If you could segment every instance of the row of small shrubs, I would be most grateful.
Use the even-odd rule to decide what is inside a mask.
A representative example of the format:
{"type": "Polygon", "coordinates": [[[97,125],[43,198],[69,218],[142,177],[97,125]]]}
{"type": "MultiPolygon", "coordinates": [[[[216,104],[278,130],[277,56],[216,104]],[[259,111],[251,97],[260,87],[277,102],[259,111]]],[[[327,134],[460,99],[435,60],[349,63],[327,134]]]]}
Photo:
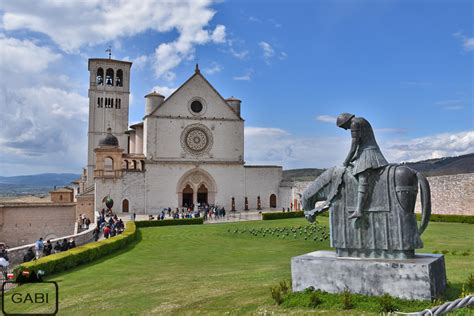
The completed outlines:
{"type": "Polygon", "coordinates": [[[332,310],[336,309],[345,310],[356,310],[361,314],[364,312],[371,312],[390,313],[396,311],[401,308],[413,311],[419,311],[431,307],[432,303],[429,301],[404,300],[385,294],[381,296],[370,296],[352,293],[347,289],[340,293],[330,293],[315,289],[311,287],[301,292],[292,292],[288,281],[281,281],[279,284],[270,288],[271,296],[275,303],[285,308],[306,308],[326,310],[332,310]]]}
{"type": "Polygon", "coordinates": [[[199,225],[204,223],[204,219],[201,217],[197,218],[193,218],[177,219],[157,220],[137,221],[135,222],[136,226],[140,228],[149,227],[165,226],[186,225],[199,225]]]}
{"type": "Polygon", "coordinates": [[[294,212],[276,212],[266,213],[262,213],[262,219],[265,220],[274,220],[278,219],[295,218],[304,217],[304,211],[296,211],[294,212]]]}
{"type": "Polygon", "coordinates": [[[128,222],[123,233],[111,238],[86,244],[66,251],[40,258],[40,259],[21,264],[15,270],[15,274],[18,275],[24,270],[35,271],[42,270],[46,275],[50,275],[68,270],[82,264],[88,263],[105,256],[116,252],[132,242],[136,239],[137,233],[135,222],[128,222]]]}
{"type": "MultiPolygon", "coordinates": [[[[474,216],[466,215],[455,215],[435,214],[431,214],[430,221],[431,222],[452,222],[463,223],[474,224],[474,216]]],[[[416,216],[417,216],[417,220],[421,221],[421,214],[417,213],[416,216]]]]}

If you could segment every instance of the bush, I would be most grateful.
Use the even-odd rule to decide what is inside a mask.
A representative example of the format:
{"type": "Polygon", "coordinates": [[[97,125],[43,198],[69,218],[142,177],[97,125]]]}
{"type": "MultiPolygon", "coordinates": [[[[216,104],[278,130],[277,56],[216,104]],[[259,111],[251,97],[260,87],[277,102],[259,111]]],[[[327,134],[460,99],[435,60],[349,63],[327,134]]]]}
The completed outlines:
{"type": "Polygon", "coordinates": [[[271,291],[271,295],[273,299],[277,304],[277,305],[281,305],[283,303],[285,295],[287,295],[289,291],[289,286],[287,282],[283,280],[277,285],[270,288],[271,291]]]}
{"type": "Polygon", "coordinates": [[[385,294],[379,298],[379,311],[382,313],[391,313],[397,311],[397,307],[393,298],[388,294],[385,294]]]}
{"type": "Polygon", "coordinates": [[[21,274],[21,271],[30,270],[37,272],[39,270],[43,270],[47,276],[68,270],[79,265],[93,261],[97,259],[116,252],[124,247],[136,239],[137,233],[136,227],[134,222],[128,222],[125,231],[121,234],[114,237],[96,242],[89,243],[69,250],[41,258],[37,260],[24,263],[15,268],[15,276],[21,274]]]}
{"type": "Polygon", "coordinates": [[[302,211],[298,211],[294,212],[278,212],[266,213],[262,213],[262,219],[265,220],[285,219],[290,218],[295,218],[304,217],[304,212],[302,211]]]}
{"type": "Polygon", "coordinates": [[[471,273],[468,277],[466,286],[469,291],[474,291],[474,274],[471,273]]]}
{"type": "Polygon", "coordinates": [[[354,305],[352,301],[352,295],[350,291],[347,288],[342,292],[341,297],[341,301],[342,307],[344,310],[348,310],[352,309],[354,305]]]}
{"type": "Polygon", "coordinates": [[[200,218],[192,218],[178,219],[160,220],[135,221],[136,226],[140,228],[149,227],[165,226],[184,225],[196,225],[203,224],[204,220],[202,217],[198,217],[200,218]]]}
{"type": "Polygon", "coordinates": [[[310,300],[309,303],[308,307],[313,308],[315,308],[319,306],[322,302],[321,298],[320,297],[320,291],[315,291],[311,293],[309,299],[310,300]]]}
{"type": "MultiPolygon", "coordinates": [[[[468,215],[453,215],[431,214],[430,221],[433,222],[454,222],[461,223],[474,224],[474,216],[468,215]]],[[[417,220],[421,221],[421,214],[417,213],[416,216],[417,216],[417,220]]]]}

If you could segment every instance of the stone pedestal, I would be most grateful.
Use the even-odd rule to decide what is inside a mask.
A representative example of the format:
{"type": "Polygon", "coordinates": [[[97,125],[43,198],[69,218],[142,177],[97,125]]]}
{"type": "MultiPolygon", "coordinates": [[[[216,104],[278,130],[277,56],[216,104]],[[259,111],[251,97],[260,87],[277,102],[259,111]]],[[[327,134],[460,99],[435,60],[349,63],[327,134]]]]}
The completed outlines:
{"type": "Polygon", "coordinates": [[[417,254],[414,259],[398,260],[376,259],[366,259],[343,257],[336,257],[335,251],[317,251],[291,258],[292,281],[293,291],[302,291],[309,287],[332,293],[342,292],[346,287],[350,292],[368,295],[382,295],[386,293],[392,296],[406,299],[429,300],[442,294],[446,287],[446,277],[444,256],[436,254],[417,254]]]}

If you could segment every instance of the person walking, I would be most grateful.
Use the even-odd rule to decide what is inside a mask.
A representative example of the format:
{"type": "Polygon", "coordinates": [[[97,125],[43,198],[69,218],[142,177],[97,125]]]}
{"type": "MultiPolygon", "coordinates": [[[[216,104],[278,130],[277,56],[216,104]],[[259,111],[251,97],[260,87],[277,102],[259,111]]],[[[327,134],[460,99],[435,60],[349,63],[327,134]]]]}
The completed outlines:
{"type": "Polygon", "coordinates": [[[41,258],[43,252],[44,246],[43,239],[42,237],[40,238],[35,243],[35,258],[37,259],[41,258]]]}

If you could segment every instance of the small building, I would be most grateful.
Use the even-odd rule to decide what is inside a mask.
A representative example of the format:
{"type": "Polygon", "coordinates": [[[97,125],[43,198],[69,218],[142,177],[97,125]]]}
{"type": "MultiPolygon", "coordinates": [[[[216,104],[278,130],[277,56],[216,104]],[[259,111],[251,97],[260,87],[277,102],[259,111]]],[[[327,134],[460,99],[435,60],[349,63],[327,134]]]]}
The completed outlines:
{"type": "Polygon", "coordinates": [[[74,190],[70,188],[66,187],[58,189],[49,192],[51,197],[51,202],[56,203],[70,203],[74,202],[74,190]]]}

